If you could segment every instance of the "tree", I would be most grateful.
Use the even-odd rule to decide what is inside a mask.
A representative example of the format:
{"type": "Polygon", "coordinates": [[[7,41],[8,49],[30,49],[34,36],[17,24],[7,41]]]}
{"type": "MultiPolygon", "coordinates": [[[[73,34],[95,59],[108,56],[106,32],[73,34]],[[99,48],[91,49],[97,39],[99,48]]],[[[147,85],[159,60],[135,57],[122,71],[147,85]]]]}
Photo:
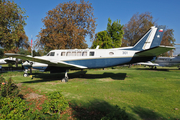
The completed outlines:
{"type": "MultiPolygon", "coordinates": [[[[123,28],[124,30],[124,34],[122,42],[122,46],[124,47],[128,46],[132,46],[140,39],[142,35],[144,35],[147,30],[151,28],[150,27],[154,26],[156,23],[157,22],[153,21],[153,18],[151,14],[152,13],[147,12],[140,14],[138,13],[133,15],[129,22],[127,23],[129,24],[125,24],[123,28]]],[[[129,64],[129,68],[131,68],[131,64],[129,64]]]]}
{"type": "Polygon", "coordinates": [[[4,50],[0,48],[0,58],[3,58],[4,54],[4,50]]]}
{"type": "MultiPolygon", "coordinates": [[[[153,17],[150,12],[146,12],[141,14],[138,13],[132,16],[132,17],[128,23],[129,24],[125,24],[124,28],[123,26],[124,32],[124,36],[122,41],[122,45],[123,47],[128,46],[133,46],[145,33],[149,28],[150,30],[150,27],[157,25],[156,21],[153,21],[153,17]]],[[[174,34],[173,35],[174,30],[172,29],[165,29],[164,32],[163,37],[161,43],[161,45],[169,46],[173,46],[175,41],[174,34]]],[[[166,53],[162,55],[165,56],[163,55],[168,56],[169,56],[169,52],[166,53]]],[[[174,52],[173,51],[172,49],[170,53],[174,52]]]]}
{"type": "Polygon", "coordinates": [[[96,35],[95,40],[94,40],[91,48],[96,48],[99,44],[99,48],[102,49],[112,48],[113,44],[112,39],[108,36],[108,32],[106,31],[100,31],[102,32],[98,32],[96,35]]]}
{"type": "Polygon", "coordinates": [[[71,2],[61,3],[58,5],[52,10],[48,11],[47,16],[42,20],[45,28],[41,30],[38,36],[39,39],[36,40],[36,46],[43,46],[47,52],[48,51],[54,49],[59,49],[72,48],[70,49],[79,48],[87,48],[87,44],[86,43],[85,38],[88,34],[90,37],[90,39],[92,39],[96,28],[95,19],[93,13],[93,9],[90,3],[83,0],[81,0],[81,1],[80,5],[75,2],[71,2]]]}
{"type": "Polygon", "coordinates": [[[95,40],[94,40],[91,48],[96,48],[97,45],[99,45],[100,50],[101,48],[105,49],[110,48],[117,48],[121,46],[121,40],[123,37],[124,32],[122,28],[124,27],[120,24],[120,19],[118,22],[118,20],[113,22],[113,24],[110,18],[108,18],[107,30],[105,31],[98,32],[96,35],[95,40]]]}
{"type": "MultiPolygon", "coordinates": [[[[174,37],[174,32],[173,34],[174,30],[172,29],[165,29],[163,37],[161,43],[161,45],[170,46],[174,46],[174,42],[176,41],[174,37]]],[[[162,56],[172,56],[172,55],[174,51],[175,50],[170,50],[170,51],[163,54],[162,56]]]]}
{"type": "Polygon", "coordinates": [[[28,47],[28,38],[25,34],[24,27],[26,25],[25,20],[27,17],[22,15],[26,14],[25,13],[17,4],[8,0],[0,0],[0,46],[3,47],[6,52],[8,51],[13,52],[18,52],[19,47],[28,47]]]}
{"type": "Polygon", "coordinates": [[[153,21],[153,17],[150,12],[146,12],[141,14],[138,13],[133,15],[132,17],[128,23],[124,25],[123,30],[124,28],[124,34],[122,42],[122,45],[123,47],[128,46],[132,46],[139,40],[141,36],[145,34],[145,32],[153,26],[157,24],[156,21],[153,21]]]}
{"type": "Polygon", "coordinates": [[[107,31],[109,36],[112,40],[113,48],[117,48],[121,46],[122,41],[121,40],[123,37],[124,32],[123,29],[123,25],[120,24],[120,19],[118,22],[118,20],[113,22],[113,24],[110,18],[108,18],[107,31]]]}
{"type": "MultiPolygon", "coordinates": [[[[22,15],[26,14],[25,13],[17,4],[8,0],[0,0],[0,46],[3,47],[5,52],[13,52],[17,53],[18,52],[20,47],[24,47],[28,48],[28,38],[25,34],[24,27],[26,25],[25,20],[27,17],[22,15]]],[[[16,67],[18,67],[18,61],[16,58],[16,67]]]]}

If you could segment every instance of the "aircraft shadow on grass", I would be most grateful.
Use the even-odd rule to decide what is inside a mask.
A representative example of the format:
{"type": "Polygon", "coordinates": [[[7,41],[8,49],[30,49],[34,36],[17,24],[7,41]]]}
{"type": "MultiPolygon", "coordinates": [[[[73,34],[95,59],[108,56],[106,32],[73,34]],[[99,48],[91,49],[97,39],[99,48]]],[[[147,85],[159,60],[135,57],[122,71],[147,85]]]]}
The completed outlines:
{"type": "MultiPolygon", "coordinates": [[[[92,79],[99,79],[106,78],[110,78],[114,80],[125,80],[126,76],[126,73],[117,73],[105,72],[102,74],[86,74],[87,71],[77,71],[79,72],[72,73],[68,73],[69,79],[70,82],[72,80],[70,79],[77,78],[92,79]]],[[[33,72],[33,77],[36,78],[40,78],[40,80],[33,80],[33,79],[29,81],[21,82],[24,83],[36,83],[40,82],[55,81],[61,80],[64,76],[63,72],[62,74],[57,73],[51,74],[50,74],[34,73],[33,72]]]]}

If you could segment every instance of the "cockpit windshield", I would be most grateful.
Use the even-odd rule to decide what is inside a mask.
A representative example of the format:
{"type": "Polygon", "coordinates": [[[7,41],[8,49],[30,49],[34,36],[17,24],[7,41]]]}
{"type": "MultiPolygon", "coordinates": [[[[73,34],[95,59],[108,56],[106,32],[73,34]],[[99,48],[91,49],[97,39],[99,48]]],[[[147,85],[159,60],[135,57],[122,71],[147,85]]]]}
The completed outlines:
{"type": "Polygon", "coordinates": [[[51,52],[46,55],[48,56],[54,56],[55,54],[55,52],[51,52]]]}

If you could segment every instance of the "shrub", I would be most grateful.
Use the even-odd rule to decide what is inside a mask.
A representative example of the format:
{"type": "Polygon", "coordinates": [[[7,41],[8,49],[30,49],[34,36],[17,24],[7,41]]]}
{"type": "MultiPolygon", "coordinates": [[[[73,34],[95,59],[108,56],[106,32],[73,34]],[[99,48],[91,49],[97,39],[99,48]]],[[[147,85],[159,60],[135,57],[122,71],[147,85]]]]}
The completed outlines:
{"type": "Polygon", "coordinates": [[[68,103],[63,96],[63,95],[58,92],[55,92],[51,94],[49,94],[49,100],[48,100],[43,104],[43,108],[42,111],[38,111],[38,110],[33,111],[31,108],[30,110],[24,100],[19,97],[17,97],[19,91],[17,86],[13,83],[11,77],[7,82],[1,75],[0,80],[0,119],[31,119],[29,120],[39,119],[43,120],[48,119],[59,119],[60,117],[60,113],[66,110],[67,107],[69,107],[69,105],[68,103]]]}
{"type": "Polygon", "coordinates": [[[0,84],[3,84],[1,83],[5,82],[5,80],[1,75],[0,78],[0,84]]]}
{"type": "Polygon", "coordinates": [[[69,107],[69,104],[68,103],[60,92],[54,92],[50,94],[49,94],[48,98],[50,99],[46,101],[45,102],[42,107],[43,107],[43,112],[46,113],[53,114],[57,114],[55,113],[59,114],[64,111],[69,107]]]}
{"type": "Polygon", "coordinates": [[[0,119],[23,119],[27,118],[26,113],[29,112],[30,112],[25,102],[25,101],[18,97],[13,98],[7,97],[2,97],[1,95],[0,100],[0,119]]]}
{"type": "Polygon", "coordinates": [[[4,81],[6,80],[2,77],[0,79],[1,84],[0,89],[0,96],[5,97],[13,97],[17,96],[19,92],[18,88],[13,82],[11,78],[10,77],[8,81],[4,81]]]}

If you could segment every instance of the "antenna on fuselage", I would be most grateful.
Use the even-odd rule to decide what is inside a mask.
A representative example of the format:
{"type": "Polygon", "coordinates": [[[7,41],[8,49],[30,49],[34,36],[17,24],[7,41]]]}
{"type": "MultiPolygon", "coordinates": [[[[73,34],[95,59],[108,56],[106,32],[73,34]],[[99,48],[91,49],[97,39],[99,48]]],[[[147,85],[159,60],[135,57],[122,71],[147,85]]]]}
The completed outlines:
{"type": "Polygon", "coordinates": [[[99,45],[97,45],[96,49],[99,49],[99,45]]]}

